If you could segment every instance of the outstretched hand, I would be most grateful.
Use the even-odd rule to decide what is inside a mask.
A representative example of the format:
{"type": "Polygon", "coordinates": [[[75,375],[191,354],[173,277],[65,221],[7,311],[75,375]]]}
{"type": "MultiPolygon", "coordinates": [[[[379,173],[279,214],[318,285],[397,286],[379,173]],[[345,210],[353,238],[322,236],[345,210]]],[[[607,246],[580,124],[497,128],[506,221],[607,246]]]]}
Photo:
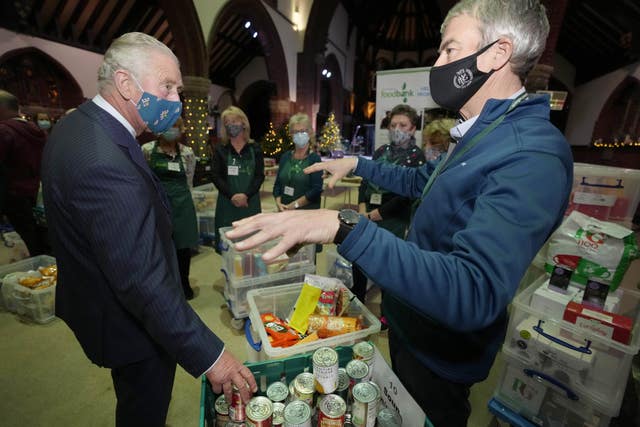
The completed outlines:
{"type": "Polygon", "coordinates": [[[333,189],[336,183],[354,170],[357,165],[357,158],[353,157],[351,158],[345,158],[337,160],[328,161],[315,163],[304,169],[304,174],[310,174],[315,172],[324,171],[329,173],[330,177],[328,183],[329,188],[333,189]]]}

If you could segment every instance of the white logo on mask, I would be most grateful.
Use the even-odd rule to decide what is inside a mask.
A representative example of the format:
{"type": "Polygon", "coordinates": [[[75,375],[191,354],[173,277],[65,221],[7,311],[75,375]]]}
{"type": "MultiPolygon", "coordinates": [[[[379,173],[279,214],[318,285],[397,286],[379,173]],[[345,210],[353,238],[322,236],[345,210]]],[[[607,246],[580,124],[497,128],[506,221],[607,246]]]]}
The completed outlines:
{"type": "Polygon", "coordinates": [[[472,83],[473,79],[473,73],[470,69],[466,68],[464,69],[458,70],[454,76],[453,81],[454,86],[458,89],[464,89],[472,83]]]}

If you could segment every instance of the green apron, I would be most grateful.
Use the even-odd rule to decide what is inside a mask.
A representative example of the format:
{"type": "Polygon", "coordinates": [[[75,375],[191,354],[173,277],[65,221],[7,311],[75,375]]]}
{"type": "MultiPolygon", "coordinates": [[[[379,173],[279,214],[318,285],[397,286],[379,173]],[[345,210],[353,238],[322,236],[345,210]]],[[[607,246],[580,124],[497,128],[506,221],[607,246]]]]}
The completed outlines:
{"type": "Polygon", "coordinates": [[[177,249],[191,248],[197,245],[198,240],[197,219],[191,193],[188,186],[186,174],[179,148],[175,158],[171,159],[167,154],[161,152],[157,144],[154,144],[149,161],[150,167],[159,179],[168,197],[171,207],[171,217],[173,228],[173,237],[175,245],[177,249]]]}
{"type": "MultiPolygon", "coordinates": [[[[234,206],[230,199],[221,194],[218,195],[215,214],[215,247],[218,248],[220,243],[219,228],[231,226],[232,222],[257,214],[261,212],[260,197],[259,191],[248,199],[248,207],[240,208],[234,206]]],[[[227,156],[227,167],[232,166],[238,166],[238,175],[229,175],[227,168],[227,178],[231,195],[242,193],[246,194],[254,178],[255,172],[255,155],[253,147],[248,147],[249,156],[242,156],[235,153],[233,147],[230,146],[227,156]]]]}
{"type": "MultiPolygon", "coordinates": [[[[312,164],[308,155],[303,159],[294,159],[292,154],[288,161],[283,165],[281,165],[282,169],[279,173],[281,182],[283,187],[283,193],[281,196],[281,203],[287,205],[301,197],[311,188],[311,175],[304,174],[303,170],[312,164]],[[294,189],[293,196],[284,194],[284,187],[290,187],[294,189]]],[[[320,197],[318,200],[310,203],[299,209],[320,209],[320,197]]]]}
{"type": "MultiPolygon", "coordinates": [[[[409,225],[409,216],[405,218],[399,217],[393,217],[381,220],[376,222],[377,225],[391,232],[398,237],[404,239],[406,230],[409,225]]],[[[365,191],[367,213],[368,212],[381,206],[381,205],[370,204],[372,194],[380,194],[381,200],[384,195],[389,193],[388,191],[368,181],[365,191]]],[[[397,164],[397,162],[392,161],[388,158],[388,154],[386,152],[374,161],[378,162],[392,164],[397,164]]]]}

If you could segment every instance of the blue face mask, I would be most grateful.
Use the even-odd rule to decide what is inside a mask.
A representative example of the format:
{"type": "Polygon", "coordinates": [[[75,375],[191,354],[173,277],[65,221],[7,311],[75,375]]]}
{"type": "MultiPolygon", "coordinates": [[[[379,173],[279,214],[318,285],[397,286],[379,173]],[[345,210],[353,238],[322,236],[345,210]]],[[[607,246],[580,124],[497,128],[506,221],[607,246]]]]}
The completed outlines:
{"type": "Polygon", "coordinates": [[[131,74],[137,85],[143,93],[139,101],[135,104],[141,118],[144,123],[153,133],[160,134],[171,128],[176,121],[180,116],[183,104],[179,101],[172,101],[161,98],[143,90],[136,77],[131,74]]]}
{"type": "Polygon", "coordinates": [[[161,134],[163,138],[167,141],[171,142],[176,141],[181,135],[181,131],[177,128],[173,127],[161,134]]]}
{"type": "Polygon", "coordinates": [[[295,132],[293,136],[293,141],[296,147],[299,148],[304,148],[308,143],[310,138],[308,133],[306,132],[295,132]]]}
{"type": "Polygon", "coordinates": [[[49,120],[39,120],[38,119],[37,124],[40,129],[46,130],[50,128],[51,126],[51,124],[49,120]]]}

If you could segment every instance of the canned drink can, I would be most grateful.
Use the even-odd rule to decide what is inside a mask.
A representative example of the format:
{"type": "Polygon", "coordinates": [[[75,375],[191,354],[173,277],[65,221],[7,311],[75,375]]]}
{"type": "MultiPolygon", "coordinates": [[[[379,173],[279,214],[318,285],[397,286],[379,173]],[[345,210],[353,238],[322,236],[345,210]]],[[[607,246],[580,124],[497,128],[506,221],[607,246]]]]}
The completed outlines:
{"type": "Polygon", "coordinates": [[[371,382],[362,382],[355,385],[353,389],[352,422],[355,427],[375,427],[378,406],[380,399],[380,390],[378,386],[371,382]]]}
{"type": "Polygon", "coordinates": [[[400,415],[395,411],[391,409],[384,407],[378,412],[377,417],[377,427],[402,427],[402,419],[400,415]]]}
{"type": "Polygon", "coordinates": [[[345,368],[338,368],[338,385],[336,393],[346,401],[347,401],[350,388],[350,380],[345,368]]]}
{"type": "Polygon", "coordinates": [[[215,401],[214,406],[216,417],[216,427],[222,427],[230,420],[229,415],[229,406],[223,393],[215,401]]]}
{"type": "Polygon", "coordinates": [[[289,395],[289,389],[286,384],[280,381],[276,381],[268,386],[266,392],[266,396],[273,402],[285,402],[289,395]]]}
{"type": "Polygon", "coordinates": [[[338,383],[338,374],[339,362],[338,353],[333,349],[329,347],[321,347],[315,351],[312,357],[313,365],[313,374],[315,378],[315,388],[319,393],[326,394],[331,394],[337,389],[338,383]]]}
{"type": "Polygon", "coordinates": [[[323,397],[319,404],[318,427],[343,427],[347,406],[345,400],[335,394],[330,394],[323,397]]]}
{"type": "Polygon", "coordinates": [[[284,416],[285,404],[281,402],[276,402],[272,404],[274,405],[273,406],[272,427],[283,427],[284,425],[284,416]]]}
{"type": "Polygon", "coordinates": [[[238,388],[234,385],[232,388],[232,398],[231,403],[228,407],[229,417],[231,421],[242,422],[246,420],[245,404],[242,400],[240,392],[238,388]]]}
{"type": "Polygon", "coordinates": [[[353,359],[358,359],[364,361],[368,365],[369,369],[366,379],[368,382],[371,378],[373,373],[374,365],[374,358],[375,350],[373,344],[367,341],[363,341],[356,344],[352,347],[353,353],[353,359]]]}
{"type": "Polygon", "coordinates": [[[294,380],[294,394],[297,400],[303,401],[309,405],[313,405],[314,391],[314,374],[307,372],[303,372],[297,376],[294,380]]]}
{"type": "Polygon", "coordinates": [[[261,396],[256,396],[251,399],[246,406],[246,425],[252,427],[272,427],[273,404],[267,397],[261,396]]]}
{"type": "Polygon", "coordinates": [[[284,410],[284,427],[311,427],[311,423],[312,411],[310,405],[305,402],[300,400],[296,400],[287,404],[284,410]]]}

